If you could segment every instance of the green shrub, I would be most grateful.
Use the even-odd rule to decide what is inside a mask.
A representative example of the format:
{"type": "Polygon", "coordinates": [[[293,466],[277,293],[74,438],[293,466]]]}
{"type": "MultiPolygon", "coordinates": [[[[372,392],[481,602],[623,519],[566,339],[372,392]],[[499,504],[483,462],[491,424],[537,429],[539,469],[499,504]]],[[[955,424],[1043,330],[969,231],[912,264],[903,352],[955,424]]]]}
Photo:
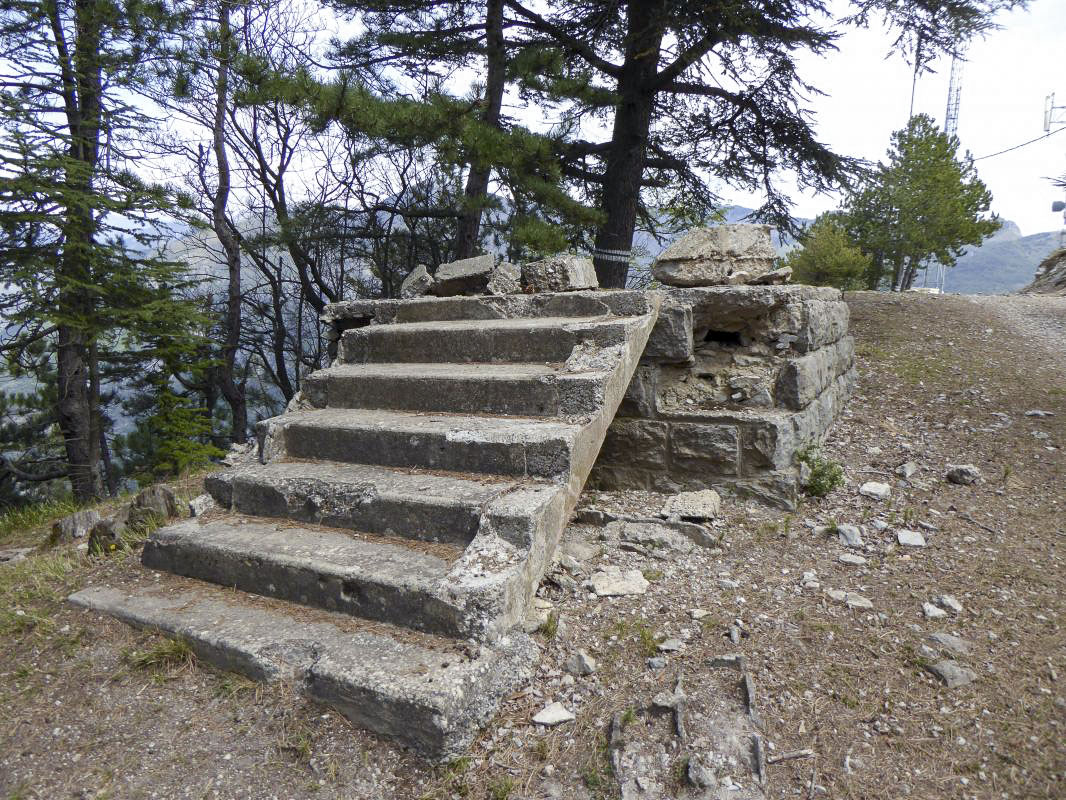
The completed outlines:
{"type": "Polygon", "coordinates": [[[808,468],[809,472],[804,484],[804,490],[808,495],[816,497],[823,497],[844,484],[844,473],[842,465],[838,462],[824,457],[813,447],[806,447],[797,454],[797,460],[808,468]]]}

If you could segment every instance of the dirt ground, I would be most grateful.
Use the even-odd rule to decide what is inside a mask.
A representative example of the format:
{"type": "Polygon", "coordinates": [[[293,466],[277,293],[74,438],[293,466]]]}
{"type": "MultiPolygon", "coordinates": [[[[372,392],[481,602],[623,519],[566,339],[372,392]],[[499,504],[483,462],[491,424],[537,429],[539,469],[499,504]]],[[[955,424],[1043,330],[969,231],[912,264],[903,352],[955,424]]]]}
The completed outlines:
{"type": "MultiPolygon", "coordinates": [[[[135,555],[96,559],[62,550],[0,568],[0,798],[594,798],[631,797],[1054,798],[1066,797],[1066,639],[1064,635],[1066,514],[1066,299],[891,296],[861,293],[849,296],[861,377],[858,393],[821,451],[844,466],[845,485],[821,499],[808,498],[792,515],[727,500],[715,528],[722,546],[685,553],[621,543],[608,529],[576,525],[568,532],[572,556],[546,579],[539,592],[553,619],[537,636],[545,650],[536,680],[508,701],[465,758],[444,766],[428,766],[304,699],[290,686],[265,687],[199,665],[160,639],[63,604],[68,592],[139,570],[135,555]],[[652,584],[642,596],[596,599],[583,585],[591,573],[607,565],[640,570],[652,584]],[[972,683],[949,689],[928,668],[945,658],[972,672],[972,683]],[[547,730],[530,718],[555,700],[574,713],[576,720],[547,730]],[[662,696],[675,694],[679,677],[685,696],[683,739],[662,696]],[[982,476],[973,486],[943,480],[952,464],[973,464],[982,476]],[[572,675],[565,664],[580,647],[598,662],[592,675],[572,675]],[[858,494],[867,480],[890,484],[891,496],[883,502],[858,494]],[[922,608],[952,595],[962,608],[930,619],[922,608]],[[862,547],[845,547],[835,526],[861,525],[862,547]],[[961,637],[957,656],[927,637],[936,632],[961,637]],[[900,530],[921,533],[925,547],[900,546],[900,530]],[[698,764],[715,780],[699,789],[692,777],[698,764]],[[754,736],[762,762],[745,756],[754,736]],[[896,472],[906,462],[918,468],[908,479],[896,472]],[[742,672],[722,659],[743,655],[742,672]],[[642,792],[631,781],[638,773],[648,788],[642,792]]],[[[663,499],[646,495],[588,495],[585,508],[655,512],[663,499]]]]}

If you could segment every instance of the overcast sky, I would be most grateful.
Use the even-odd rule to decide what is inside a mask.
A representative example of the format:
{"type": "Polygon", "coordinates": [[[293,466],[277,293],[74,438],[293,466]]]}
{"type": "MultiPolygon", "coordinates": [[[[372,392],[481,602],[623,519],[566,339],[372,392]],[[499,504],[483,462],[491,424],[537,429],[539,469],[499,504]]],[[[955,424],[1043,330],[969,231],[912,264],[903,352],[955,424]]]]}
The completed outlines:
{"type": "MultiPolygon", "coordinates": [[[[964,67],[958,133],[963,147],[979,158],[1043,135],[1043,115],[1045,96],[1057,91],[1057,104],[1066,106],[1066,0],[1033,0],[1029,11],[1004,14],[997,19],[1002,28],[970,46],[964,67]]],[[[836,151],[875,160],[884,159],[891,132],[906,125],[910,99],[912,69],[900,57],[884,58],[891,40],[883,29],[849,30],[839,43],[840,51],[827,57],[801,60],[801,74],[829,95],[812,100],[820,137],[836,151]]],[[[1050,211],[1051,202],[1064,196],[1043,178],[1066,173],[1066,135],[1065,131],[1013,152],[977,162],[979,174],[993,192],[993,210],[1020,225],[1024,235],[1061,228],[1062,217],[1050,211]]],[[[950,61],[933,64],[937,72],[919,79],[914,111],[931,114],[942,125],[946,106],[950,61]]],[[[837,206],[837,197],[797,198],[797,215],[807,217],[837,206]]],[[[757,205],[758,197],[733,194],[737,203],[757,205]]]]}

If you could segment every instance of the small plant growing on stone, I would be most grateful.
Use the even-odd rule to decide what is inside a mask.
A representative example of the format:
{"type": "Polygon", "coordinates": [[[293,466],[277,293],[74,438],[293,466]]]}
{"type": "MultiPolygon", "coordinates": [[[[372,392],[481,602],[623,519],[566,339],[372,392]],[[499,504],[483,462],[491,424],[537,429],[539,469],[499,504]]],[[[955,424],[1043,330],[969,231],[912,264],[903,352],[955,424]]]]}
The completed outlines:
{"type": "Polygon", "coordinates": [[[553,612],[548,615],[547,620],[540,626],[539,631],[549,640],[554,639],[558,633],[559,625],[559,618],[557,613],[553,612]]]}
{"type": "Polygon", "coordinates": [[[644,578],[650,582],[654,582],[663,578],[664,574],[662,570],[656,569],[645,569],[642,573],[644,578]]]}
{"type": "Polygon", "coordinates": [[[807,475],[803,485],[805,492],[809,495],[815,497],[823,497],[843,485],[844,481],[844,475],[843,468],[840,463],[822,456],[815,447],[811,446],[798,451],[797,458],[800,464],[805,466],[807,475]]]}

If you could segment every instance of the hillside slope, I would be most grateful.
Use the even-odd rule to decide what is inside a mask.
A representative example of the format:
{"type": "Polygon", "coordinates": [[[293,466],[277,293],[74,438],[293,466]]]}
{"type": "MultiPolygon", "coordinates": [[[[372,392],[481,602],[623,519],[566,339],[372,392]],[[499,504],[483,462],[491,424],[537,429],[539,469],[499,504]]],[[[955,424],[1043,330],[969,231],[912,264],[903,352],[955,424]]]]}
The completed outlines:
{"type": "Polygon", "coordinates": [[[1040,294],[1066,295],[1066,248],[1055,251],[1040,263],[1034,281],[1023,289],[1023,293],[1040,294]]]}

